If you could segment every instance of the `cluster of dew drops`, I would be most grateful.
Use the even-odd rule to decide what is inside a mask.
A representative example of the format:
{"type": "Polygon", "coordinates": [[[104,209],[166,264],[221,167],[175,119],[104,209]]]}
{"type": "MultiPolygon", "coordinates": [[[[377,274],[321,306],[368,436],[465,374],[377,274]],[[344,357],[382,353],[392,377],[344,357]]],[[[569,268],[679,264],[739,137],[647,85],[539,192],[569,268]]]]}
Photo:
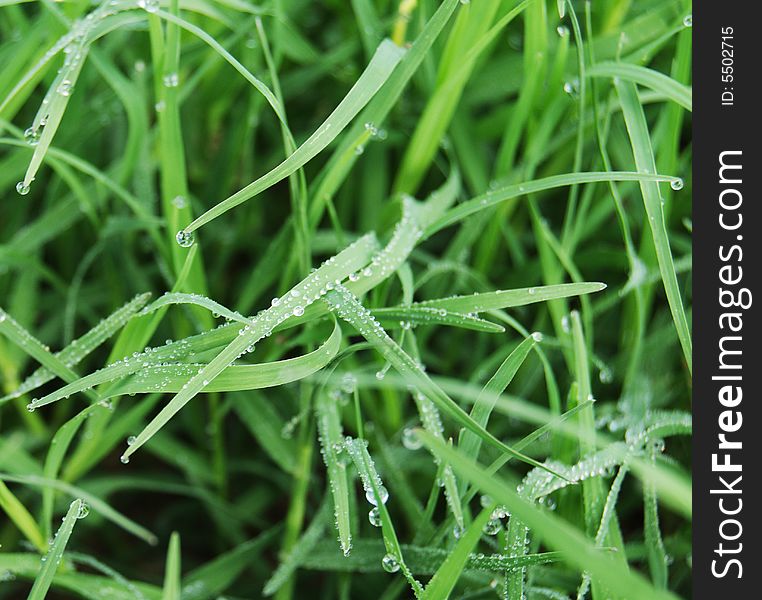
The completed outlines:
{"type": "MultiPolygon", "coordinates": [[[[65,54],[64,62],[58,73],[59,77],[44,98],[32,125],[24,131],[24,141],[32,147],[39,145],[43,129],[48,123],[50,105],[54,94],[67,98],[74,92],[74,82],[69,77],[69,73],[76,72],[85,56],[89,42],[88,37],[95,28],[107,18],[121,12],[138,8],[150,13],[156,13],[160,7],[159,0],[107,0],[85,16],[75,21],[70,30],[57,41],[42,57],[32,72],[36,72],[61,52],[65,54]]],[[[16,184],[16,191],[21,195],[29,194],[33,176],[24,179],[16,184]]]]}

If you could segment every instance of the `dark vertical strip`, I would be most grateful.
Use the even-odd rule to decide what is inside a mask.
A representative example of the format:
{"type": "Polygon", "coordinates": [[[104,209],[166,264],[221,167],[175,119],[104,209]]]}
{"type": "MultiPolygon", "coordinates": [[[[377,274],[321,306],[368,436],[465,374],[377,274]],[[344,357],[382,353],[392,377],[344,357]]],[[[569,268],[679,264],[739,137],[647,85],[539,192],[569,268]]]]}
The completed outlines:
{"type": "Polygon", "coordinates": [[[693,305],[694,340],[693,455],[693,597],[697,599],[742,599],[759,597],[757,544],[760,532],[760,487],[756,480],[762,461],[761,407],[756,378],[762,368],[756,348],[759,339],[762,296],[752,301],[759,292],[761,246],[759,178],[762,174],[759,146],[761,105],[757,95],[762,57],[760,52],[759,3],[737,1],[703,1],[693,7],[693,230],[694,234],[693,305]]]}

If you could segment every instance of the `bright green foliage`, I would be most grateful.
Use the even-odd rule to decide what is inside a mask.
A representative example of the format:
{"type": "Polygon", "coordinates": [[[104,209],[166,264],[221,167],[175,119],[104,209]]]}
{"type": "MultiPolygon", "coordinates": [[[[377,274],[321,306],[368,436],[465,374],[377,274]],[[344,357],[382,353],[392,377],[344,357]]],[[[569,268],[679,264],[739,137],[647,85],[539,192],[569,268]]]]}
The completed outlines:
{"type": "Polygon", "coordinates": [[[691,507],[689,470],[691,335],[689,193],[690,3],[679,0],[574,2],[567,0],[361,0],[334,3],[299,0],[107,0],[101,3],[0,1],[0,600],[63,594],[97,600],[212,600],[216,598],[458,598],[640,600],[685,598],[690,592],[691,507]]]}

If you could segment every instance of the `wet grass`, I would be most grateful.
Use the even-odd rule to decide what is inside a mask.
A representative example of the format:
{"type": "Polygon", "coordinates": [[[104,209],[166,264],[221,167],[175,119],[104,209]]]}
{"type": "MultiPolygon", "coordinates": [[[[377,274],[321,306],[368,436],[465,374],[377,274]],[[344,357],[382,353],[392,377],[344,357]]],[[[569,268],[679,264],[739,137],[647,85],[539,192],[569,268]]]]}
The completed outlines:
{"type": "Polygon", "coordinates": [[[0,598],[191,599],[276,597],[373,598],[641,599],[690,597],[690,304],[690,3],[681,1],[354,0],[350,2],[117,0],[105,2],[3,2],[0,8],[0,395],[0,598]]]}

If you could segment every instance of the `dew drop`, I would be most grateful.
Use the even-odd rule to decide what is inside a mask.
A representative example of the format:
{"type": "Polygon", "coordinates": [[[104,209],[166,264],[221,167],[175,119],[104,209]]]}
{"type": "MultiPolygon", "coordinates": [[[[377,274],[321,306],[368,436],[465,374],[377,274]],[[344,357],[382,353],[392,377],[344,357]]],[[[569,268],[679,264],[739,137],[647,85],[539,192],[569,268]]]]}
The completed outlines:
{"type": "Polygon", "coordinates": [[[369,522],[375,527],[380,527],[382,524],[381,516],[378,507],[375,506],[369,511],[368,516],[369,522]]]}
{"type": "Polygon", "coordinates": [[[179,82],[179,77],[177,73],[173,72],[168,74],[164,76],[162,80],[165,87],[169,88],[173,88],[178,86],[179,82]]]}
{"type": "Polygon", "coordinates": [[[610,368],[607,367],[600,370],[599,375],[599,379],[601,383],[608,384],[613,381],[613,373],[610,368]]]}
{"type": "MultiPolygon", "coordinates": [[[[397,558],[390,554],[388,554],[383,557],[382,562],[382,567],[386,572],[391,573],[396,573],[400,568],[397,558]]],[[[460,1],[463,2],[463,0],[460,1]]]]}
{"type": "Polygon", "coordinates": [[[21,181],[16,184],[16,191],[21,195],[26,195],[28,194],[30,190],[30,186],[26,184],[22,181],[21,181]]]}
{"type": "Polygon", "coordinates": [[[178,209],[182,209],[186,207],[187,206],[187,202],[184,196],[180,195],[178,195],[172,199],[172,204],[178,209]]]}
{"type": "Polygon", "coordinates": [[[130,460],[128,456],[124,455],[123,454],[120,458],[120,462],[123,464],[128,464],[130,460]]]}
{"type": "Polygon", "coordinates": [[[487,535],[493,536],[497,534],[500,530],[502,526],[500,519],[491,519],[484,525],[483,532],[487,535]]]}
{"type": "Polygon", "coordinates": [[[341,380],[340,386],[342,391],[346,394],[352,394],[356,391],[357,387],[357,377],[352,373],[345,373],[341,380]]]}
{"type": "MultiPolygon", "coordinates": [[[[389,497],[389,493],[387,489],[382,485],[378,487],[378,493],[382,504],[386,504],[389,497]]],[[[372,488],[369,488],[365,494],[367,501],[374,506],[377,506],[376,496],[375,495],[372,488]]]]}
{"type": "Polygon", "coordinates": [[[558,35],[563,38],[568,36],[569,34],[569,30],[566,26],[562,25],[559,25],[556,29],[558,35]]]}
{"type": "Polygon", "coordinates": [[[159,7],[159,0],[138,0],[137,5],[141,8],[150,13],[154,13],[158,11],[159,7]]]}
{"type": "Polygon", "coordinates": [[[692,26],[692,14],[689,14],[684,17],[683,21],[683,25],[687,28],[693,27],[692,26]]]}
{"type": "Polygon", "coordinates": [[[302,316],[304,313],[304,308],[300,306],[295,306],[292,312],[294,316],[302,316]]]}
{"type": "Polygon", "coordinates": [[[89,507],[85,502],[81,502],[78,513],[77,514],[77,519],[82,519],[88,516],[90,511],[89,507]]]}
{"type": "Polygon", "coordinates": [[[418,437],[415,433],[413,429],[407,428],[403,430],[402,437],[402,444],[406,449],[415,451],[422,447],[422,443],[418,437]]]}
{"type": "Polygon", "coordinates": [[[25,130],[24,135],[24,139],[27,144],[31,146],[35,146],[39,143],[40,139],[40,134],[39,130],[32,127],[30,127],[25,130]]]}
{"type": "Polygon", "coordinates": [[[533,332],[531,335],[532,339],[537,343],[542,342],[543,338],[543,334],[540,332],[533,332]]]}
{"type": "Polygon", "coordinates": [[[73,90],[73,85],[71,81],[65,78],[59,85],[56,90],[59,95],[66,97],[70,96],[73,90]]]}
{"type": "Polygon", "coordinates": [[[130,446],[134,445],[134,442],[135,444],[137,438],[133,435],[134,436],[129,436],[127,440],[127,445],[130,446]]]}
{"type": "Polygon", "coordinates": [[[684,183],[682,179],[678,178],[670,181],[670,186],[673,190],[678,191],[683,189],[684,185],[684,183]]]}
{"type": "Polygon", "coordinates": [[[179,230],[176,235],[176,240],[179,245],[184,248],[187,248],[193,245],[194,239],[192,232],[187,232],[184,230],[179,230]]]}

